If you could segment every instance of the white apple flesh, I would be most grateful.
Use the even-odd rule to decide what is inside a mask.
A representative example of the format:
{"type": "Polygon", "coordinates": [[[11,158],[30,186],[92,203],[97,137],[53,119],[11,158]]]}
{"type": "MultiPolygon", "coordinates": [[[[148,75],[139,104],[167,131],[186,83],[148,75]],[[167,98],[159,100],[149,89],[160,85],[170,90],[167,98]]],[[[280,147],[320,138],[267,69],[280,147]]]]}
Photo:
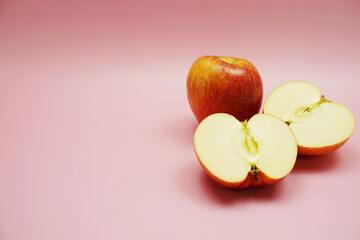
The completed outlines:
{"type": "Polygon", "coordinates": [[[351,111],[341,104],[331,102],[321,95],[320,90],[315,86],[309,83],[303,82],[288,82],[278,87],[270,93],[265,102],[264,107],[264,112],[278,117],[285,121],[290,127],[294,133],[299,147],[299,154],[304,155],[318,155],[328,153],[335,150],[344,144],[351,136],[355,128],[355,119],[351,111]]]}
{"type": "Polygon", "coordinates": [[[278,118],[267,114],[255,114],[249,121],[241,122],[231,115],[223,113],[218,113],[209,116],[200,123],[194,135],[194,145],[197,156],[201,164],[209,175],[217,182],[226,187],[235,188],[239,189],[243,188],[273,184],[281,180],[290,173],[295,163],[297,154],[297,146],[295,138],[288,125],[278,118]]]}

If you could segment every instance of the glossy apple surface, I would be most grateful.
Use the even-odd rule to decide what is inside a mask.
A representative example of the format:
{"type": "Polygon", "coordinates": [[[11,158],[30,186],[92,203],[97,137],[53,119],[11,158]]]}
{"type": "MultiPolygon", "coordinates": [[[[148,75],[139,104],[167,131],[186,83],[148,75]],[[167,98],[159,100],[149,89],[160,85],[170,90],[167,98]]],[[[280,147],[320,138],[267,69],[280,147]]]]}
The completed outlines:
{"type": "Polygon", "coordinates": [[[355,119],[351,111],[343,105],[333,102],[325,98],[317,87],[312,84],[305,82],[288,82],[278,87],[270,93],[265,102],[264,107],[264,112],[278,117],[285,121],[290,127],[294,133],[298,144],[298,151],[300,155],[319,155],[331,152],[341,147],[351,136],[355,128],[355,119]]]}
{"type": "Polygon", "coordinates": [[[261,106],[263,94],[263,86],[261,78],[255,66],[245,59],[228,57],[208,56],[203,56],[196,60],[193,64],[188,74],[187,81],[187,95],[190,106],[198,122],[200,122],[209,115],[216,113],[227,113],[232,115],[236,118],[241,121],[248,119],[259,112],[261,106]]]}
{"type": "Polygon", "coordinates": [[[277,183],[290,173],[295,163],[297,155],[297,146],[295,138],[289,126],[279,118],[266,114],[256,114],[248,121],[241,122],[231,115],[223,113],[218,113],[209,116],[200,123],[194,135],[194,141],[195,151],[199,161],[204,169],[213,180],[226,187],[240,189],[250,187],[255,187],[273,184],[277,183]]]}

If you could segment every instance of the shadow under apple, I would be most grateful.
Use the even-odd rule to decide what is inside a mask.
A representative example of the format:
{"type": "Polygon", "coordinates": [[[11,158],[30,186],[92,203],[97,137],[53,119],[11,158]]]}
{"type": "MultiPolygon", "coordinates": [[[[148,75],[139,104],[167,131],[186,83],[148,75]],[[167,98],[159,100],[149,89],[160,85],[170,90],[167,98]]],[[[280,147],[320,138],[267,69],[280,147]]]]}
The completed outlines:
{"type": "Polygon", "coordinates": [[[269,201],[277,199],[281,195],[282,187],[281,182],[275,185],[268,186],[257,188],[253,188],[238,190],[223,187],[210,178],[198,163],[194,162],[181,170],[178,180],[178,185],[186,195],[190,196],[194,200],[203,203],[206,201],[210,201],[213,203],[224,206],[236,203],[242,203],[250,201],[252,202],[257,201],[259,202],[264,201],[269,201]]]}
{"type": "Polygon", "coordinates": [[[307,173],[328,171],[335,168],[339,165],[339,155],[337,152],[334,152],[323,155],[315,156],[304,156],[300,155],[298,156],[293,170],[291,171],[294,173],[302,173],[309,172],[307,173]]]}
{"type": "Polygon", "coordinates": [[[283,180],[276,184],[262,187],[242,189],[240,190],[227,188],[220,185],[210,178],[202,168],[195,158],[190,164],[185,164],[183,168],[179,172],[177,184],[177,188],[181,190],[184,194],[193,200],[199,202],[200,204],[204,204],[204,202],[210,202],[218,205],[227,206],[235,204],[258,203],[287,200],[294,197],[299,191],[296,179],[287,177],[283,180]],[[287,183],[291,184],[291,188],[286,186],[287,183]]]}
{"type": "Polygon", "coordinates": [[[282,181],[274,185],[252,188],[243,189],[239,190],[227,188],[222,186],[214,181],[203,171],[199,175],[199,180],[203,190],[210,199],[219,204],[223,205],[227,205],[236,203],[255,202],[271,201],[277,199],[281,196],[283,188],[282,187],[282,181]]]}

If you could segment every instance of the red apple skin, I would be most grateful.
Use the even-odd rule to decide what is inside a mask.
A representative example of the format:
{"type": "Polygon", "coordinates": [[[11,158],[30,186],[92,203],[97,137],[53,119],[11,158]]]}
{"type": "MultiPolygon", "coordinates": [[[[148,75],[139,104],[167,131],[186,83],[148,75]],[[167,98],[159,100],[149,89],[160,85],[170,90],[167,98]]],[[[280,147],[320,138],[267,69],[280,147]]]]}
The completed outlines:
{"type": "Polygon", "coordinates": [[[319,147],[313,148],[309,147],[305,147],[298,145],[298,155],[305,155],[309,156],[314,155],[321,155],[329,153],[334,151],[343,146],[350,137],[345,140],[339,143],[329,146],[319,147]]]}
{"type": "Polygon", "coordinates": [[[212,179],[223,187],[235,189],[242,189],[254,187],[258,187],[270,185],[275,184],[279,182],[285,178],[286,176],[282,178],[277,179],[273,179],[269,177],[261,171],[257,172],[257,180],[256,180],[251,172],[249,172],[247,176],[243,181],[239,182],[228,182],[221,179],[220,179],[214,175],[207,169],[198,156],[197,152],[196,155],[201,165],[205,171],[210,177],[212,179]]]}
{"type": "Polygon", "coordinates": [[[195,116],[199,123],[208,116],[215,113],[227,113],[232,115],[240,121],[247,120],[260,111],[263,95],[263,86],[261,78],[255,66],[245,59],[229,57],[209,56],[203,56],[196,60],[193,64],[187,76],[187,95],[190,106],[195,116]]]}

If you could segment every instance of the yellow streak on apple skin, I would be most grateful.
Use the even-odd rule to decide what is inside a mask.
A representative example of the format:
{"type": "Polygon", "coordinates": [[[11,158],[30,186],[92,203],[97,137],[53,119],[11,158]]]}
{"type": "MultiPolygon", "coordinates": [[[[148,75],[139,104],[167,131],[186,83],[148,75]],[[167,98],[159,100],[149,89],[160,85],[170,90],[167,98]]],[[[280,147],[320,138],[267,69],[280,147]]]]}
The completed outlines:
{"type": "Polygon", "coordinates": [[[262,81],[260,76],[254,65],[245,59],[237,58],[210,56],[203,56],[196,60],[191,67],[187,79],[187,94],[190,107],[199,123],[206,117],[214,113],[229,113],[241,121],[248,119],[259,112],[262,103],[263,91],[262,81]]]}

